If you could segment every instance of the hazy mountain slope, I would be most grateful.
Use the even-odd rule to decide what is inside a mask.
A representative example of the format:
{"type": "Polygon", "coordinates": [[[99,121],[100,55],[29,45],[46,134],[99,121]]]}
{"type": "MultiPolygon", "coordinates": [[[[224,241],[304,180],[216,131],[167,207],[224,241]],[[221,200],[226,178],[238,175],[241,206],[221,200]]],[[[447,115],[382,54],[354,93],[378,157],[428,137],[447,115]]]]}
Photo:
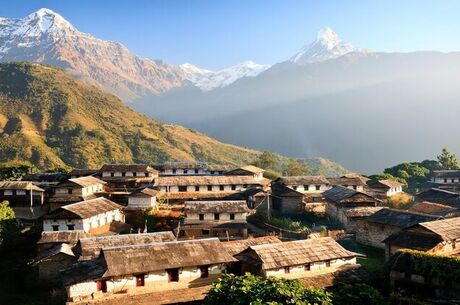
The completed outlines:
{"type": "MultiPolygon", "coordinates": [[[[154,163],[169,160],[197,160],[215,163],[242,165],[254,161],[260,153],[259,151],[222,143],[195,131],[176,125],[164,124],[138,113],[124,105],[119,99],[96,88],[75,80],[62,70],[37,64],[23,63],[2,63],[0,67],[0,162],[16,159],[27,160],[44,167],[50,167],[65,164],[77,167],[97,167],[106,162],[145,162],[154,163]]],[[[336,176],[347,171],[344,168],[328,160],[317,158],[307,162],[314,171],[321,170],[336,176]],[[318,168],[317,163],[323,164],[318,168]]],[[[288,162],[287,158],[279,156],[281,162],[288,162]]]]}
{"type": "Polygon", "coordinates": [[[311,64],[299,65],[289,62],[276,65],[254,78],[242,79],[227,87],[203,94],[190,90],[176,90],[152,101],[158,117],[201,130],[221,140],[242,145],[250,144],[257,149],[267,149],[291,156],[323,156],[335,160],[353,170],[369,172],[379,171],[386,166],[405,160],[423,159],[433,155],[445,146],[460,153],[460,143],[456,140],[460,130],[456,117],[460,111],[458,77],[460,69],[460,53],[415,52],[411,53],[350,53],[339,58],[311,64]]]}
{"type": "Polygon", "coordinates": [[[114,93],[127,101],[141,96],[158,94],[182,85],[185,75],[179,67],[169,65],[161,61],[154,61],[134,55],[124,46],[119,43],[97,39],[89,34],[80,32],[60,15],[48,9],[41,9],[23,18],[0,18],[0,61],[29,61],[55,65],[64,68],[75,76],[89,83],[97,85],[106,91],[114,93]]]}

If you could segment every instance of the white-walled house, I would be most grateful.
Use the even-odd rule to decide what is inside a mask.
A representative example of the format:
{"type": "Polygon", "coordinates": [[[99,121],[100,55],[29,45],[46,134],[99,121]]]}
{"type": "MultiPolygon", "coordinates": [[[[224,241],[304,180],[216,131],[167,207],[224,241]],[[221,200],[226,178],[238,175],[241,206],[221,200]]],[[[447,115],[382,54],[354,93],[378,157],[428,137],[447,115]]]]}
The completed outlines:
{"type": "Polygon", "coordinates": [[[224,175],[228,171],[234,169],[234,166],[228,165],[210,165],[204,162],[167,162],[160,165],[154,166],[159,172],[159,176],[179,176],[186,175],[184,176],[205,175],[224,175]]]}
{"type": "Polygon", "coordinates": [[[364,187],[366,186],[366,178],[365,180],[364,177],[354,175],[350,176],[346,175],[339,178],[326,178],[328,179],[330,188],[331,188],[335,186],[340,186],[355,190],[360,192],[364,191],[364,187]]]}
{"type": "Polygon", "coordinates": [[[85,176],[87,177],[72,178],[58,184],[54,188],[54,192],[49,201],[53,204],[64,204],[73,203],[96,198],[96,194],[106,192],[106,182],[92,176],[85,176]]]}
{"type": "Polygon", "coordinates": [[[307,194],[321,193],[329,189],[329,181],[323,176],[292,176],[288,177],[281,177],[275,180],[275,183],[281,185],[285,186],[294,190],[301,193],[309,193],[307,194]]]}
{"type": "Polygon", "coordinates": [[[93,230],[110,225],[114,222],[118,222],[125,223],[125,218],[122,209],[123,207],[103,197],[94,199],[75,203],[63,206],[44,216],[43,225],[43,231],[54,231],[77,230],[89,233],[93,230]]]}
{"type": "Polygon", "coordinates": [[[69,301],[75,301],[92,298],[98,293],[100,298],[105,295],[123,291],[128,294],[143,292],[167,291],[183,289],[194,287],[207,286],[217,279],[226,268],[226,264],[237,261],[225,251],[222,251],[222,246],[217,238],[196,240],[167,242],[139,245],[103,248],[98,259],[82,261],[73,267],[66,270],[62,273],[63,281],[69,301]]]}
{"type": "Polygon", "coordinates": [[[136,190],[129,195],[128,200],[128,208],[137,209],[153,209],[157,208],[156,194],[159,192],[149,187],[144,187],[136,190]]]}
{"type": "Polygon", "coordinates": [[[273,276],[287,278],[306,278],[323,274],[332,273],[341,267],[347,265],[357,266],[356,258],[361,254],[349,251],[344,248],[333,239],[328,236],[323,238],[317,238],[259,245],[251,246],[235,256],[241,263],[241,274],[247,272],[264,277],[273,276]]]}
{"type": "Polygon", "coordinates": [[[152,183],[155,178],[159,175],[158,171],[152,167],[146,164],[104,164],[100,170],[101,174],[101,179],[105,181],[109,184],[111,191],[125,191],[127,192],[136,188],[152,183]]]}
{"type": "Polygon", "coordinates": [[[247,237],[247,217],[250,211],[245,200],[229,200],[227,201],[191,201],[185,202],[184,210],[185,218],[180,228],[179,237],[187,238],[216,237],[224,239],[238,239],[247,237]]]}
{"type": "Polygon", "coordinates": [[[460,170],[438,170],[432,172],[430,180],[432,183],[441,184],[447,184],[460,183],[460,170]]]}
{"type": "Polygon", "coordinates": [[[384,179],[386,180],[381,180],[369,182],[369,187],[378,193],[383,193],[386,197],[390,197],[394,195],[399,194],[403,192],[403,184],[400,183],[394,180],[388,179],[384,179]]]}

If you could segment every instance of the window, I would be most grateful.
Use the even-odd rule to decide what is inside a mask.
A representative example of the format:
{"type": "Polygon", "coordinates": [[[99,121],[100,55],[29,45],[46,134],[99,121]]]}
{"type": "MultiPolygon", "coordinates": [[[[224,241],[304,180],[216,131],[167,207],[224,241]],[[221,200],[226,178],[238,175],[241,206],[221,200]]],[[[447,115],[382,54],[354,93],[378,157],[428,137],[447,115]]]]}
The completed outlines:
{"type": "Polygon", "coordinates": [[[52,225],[53,232],[54,231],[59,231],[59,225],[52,225]]]}
{"type": "Polygon", "coordinates": [[[201,266],[200,268],[199,266],[201,274],[200,277],[203,278],[208,278],[209,276],[209,270],[208,266],[201,266]]]}
{"type": "Polygon", "coordinates": [[[200,190],[199,186],[195,186],[195,191],[198,192],[200,190]]]}
{"type": "Polygon", "coordinates": [[[284,272],[286,273],[290,273],[290,267],[288,266],[286,267],[284,267],[284,272]]]}
{"type": "Polygon", "coordinates": [[[209,235],[210,234],[210,230],[208,229],[203,229],[202,231],[202,235],[209,235]]]}
{"type": "Polygon", "coordinates": [[[219,220],[220,218],[220,214],[218,213],[214,213],[214,220],[219,220]]]}
{"type": "Polygon", "coordinates": [[[447,183],[447,179],[444,179],[444,183],[447,183]]]}
{"type": "Polygon", "coordinates": [[[179,192],[186,192],[187,191],[187,187],[185,186],[179,186],[178,189],[179,187],[179,192]]]}
{"type": "Polygon", "coordinates": [[[188,170],[184,170],[183,172],[184,174],[188,174],[188,170]]]}
{"type": "Polygon", "coordinates": [[[106,280],[98,280],[97,283],[97,289],[98,291],[107,292],[107,285],[106,280]]]}
{"type": "Polygon", "coordinates": [[[331,265],[331,261],[326,261],[325,263],[326,267],[330,267],[331,265]]]}
{"type": "Polygon", "coordinates": [[[230,220],[235,220],[235,214],[234,213],[230,213],[229,217],[230,215],[230,220]]]}
{"type": "Polygon", "coordinates": [[[73,224],[68,224],[67,226],[68,230],[69,230],[73,231],[75,227],[75,225],[73,224]]]}
{"type": "Polygon", "coordinates": [[[304,185],[303,187],[305,191],[308,191],[309,189],[309,185],[304,185]]]}
{"type": "Polygon", "coordinates": [[[68,194],[72,194],[73,193],[73,189],[69,188],[68,190],[68,194]]]}
{"type": "Polygon", "coordinates": [[[172,172],[174,174],[176,174],[177,170],[176,172],[176,169],[173,169],[172,172]]]}
{"type": "Polygon", "coordinates": [[[146,178],[147,177],[149,176],[149,173],[147,172],[144,173],[146,178]]]}
{"type": "Polygon", "coordinates": [[[232,185],[231,188],[232,190],[236,190],[236,185],[232,185]]]}
{"type": "Polygon", "coordinates": [[[294,184],[292,188],[295,190],[297,190],[297,186],[295,185],[294,184]]]}
{"type": "Polygon", "coordinates": [[[145,275],[141,274],[143,275],[138,275],[134,276],[136,277],[136,285],[137,287],[144,286],[145,286],[145,275]]]}
{"type": "Polygon", "coordinates": [[[212,186],[210,185],[208,185],[207,188],[208,191],[212,191],[212,186]]]}
{"type": "Polygon", "coordinates": [[[125,178],[126,173],[124,172],[121,173],[123,178],[124,176],[125,178]]]}
{"type": "Polygon", "coordinates": [[[114,173],[113,172],[109,174],[111,175],[109,176],[114,177],[114,173]]]}
{"type": "Polygon", "coordinates": [[[220,185],[219,188],[220,191],[224,191],[224,186],[222,185],[220,185]]]}
{"type": "Polygon", "coordinates": [[[215,174],[215,171],[211,171],[210,174],[213,175],[215,174]]]}
{"type": "Polygon", "coordinates": [[[199,169],[195,169],[194,171],[196,175],[197,174],[199,173],[199,169]]]}
{"type": "Polygon", "coordinates": [[[168,275],[168,282],[178,282],[179,280],[179,269],[177,268],[173,268],[175,269],[170,269],[166,270],[168,275]]]}
{"type": "Polygon", "coordinates": [[[304,270],[306,271],[310,271],[311,269],[311,264],[309,263],[305,265],[304,266],[304,270]]]}
{"type": "Polygon", "coordinates": [[[223,175],[223,171],[219,171],[218,173],[219,175],[223,175]]]}
{"type": "Polygon", "coordinates": [[[199,220],[202,221],[204,220],[204,214],[199,214],[199,220]]]}
{"type": "Polygon", "coordinates": [[[353,185],[353,189],[356,190],[357,190],[357,185],[353,185]]]}
{"type": "Polygon", "coordinates": [[[137,176],[137,172],[133,172],[133,177],[136,177],[137,176]]]}
{"type": "Polygon", "coordinates": [[[455,181],[455,179],[451,179],[451,182],[454,183],[455,181]]]}
{"type": "Polygon", "coordinates": [[[315,188],[318,192],[321,188],[321,185],[316,185],[315,188]]]}

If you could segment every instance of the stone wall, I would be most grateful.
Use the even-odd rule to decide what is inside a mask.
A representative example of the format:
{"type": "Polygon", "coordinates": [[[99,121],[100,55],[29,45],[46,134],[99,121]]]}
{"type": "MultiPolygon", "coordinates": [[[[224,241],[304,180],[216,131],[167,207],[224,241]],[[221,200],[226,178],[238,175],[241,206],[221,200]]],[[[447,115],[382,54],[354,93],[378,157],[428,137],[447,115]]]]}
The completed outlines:
{"type": "Polygon", "coordinates": [[[395,233],[400,231],[401,229],[400,227],[378,224],[372,222],[366,221],[362,221],[359,226],[355,226],[356,234],[356,241],[362,244],[367,245],[378,248],[385,249],[385,245],[383,242],[386,238],[395,233]]]}

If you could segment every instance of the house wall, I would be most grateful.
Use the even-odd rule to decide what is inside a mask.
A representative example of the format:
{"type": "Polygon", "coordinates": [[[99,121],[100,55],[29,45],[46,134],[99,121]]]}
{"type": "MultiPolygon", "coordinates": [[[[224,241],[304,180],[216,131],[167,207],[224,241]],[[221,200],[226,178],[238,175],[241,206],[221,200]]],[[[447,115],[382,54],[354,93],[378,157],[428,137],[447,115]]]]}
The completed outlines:
{"type": "Polygon", "coordinates": [[[288,187],[299,192],[308,193],[321,193],[329,189],[330,188],[328,185],[324,184],[311,184],[307,185],[285,185],[288,187]],[[319,186],[319,190],[315,188],[317,187],[315,186],[319,186]]]}
{"type": "Polygon", "coordinates": [[[303,199],[301,196],[293,197],[283,196],[279,196],[281,197],[274,197],[273,200],[273,211],[278,213],[281,214],[289,215],[301,213],[301,212],[305,211],[305,204],[303,203],[303,199]]]}
{"type": "MultiPolygon", "coordinates": [[[[0,190],[0,202],[4,200],[8,201],[11,207],[18,206],[20,207],[25,206],[30,206],[31,199],[30,198],[30,190],[0,190]]],[[[44,202],[44,193],[42,192],[32,191],[32,205],[36,207],[38,206],[42,206],[44,202]]]]}
{"type": "Polygon", "coordinates": [[[389,197],[402,192],[402,186],[399,187],[391,188],[386,192],[386,196],[389,197]]]}
{"type": "MultiPolygon", "coordinates": [[[[184,222],[186,224],[191,222],[196,223],[200,221],[199,218],[200,213],[193,213],[187,213],[184,222]]],[[[236,216],[235,217],[234,221],[241,222],[241,220],[246,220],[247,216],[247,213],[232,213],[236,216]]],[[[231,221],[230,218],[230,213],[219,213],[219,220],[222,221],[231,221]]],[[[214,213],[201,213],[202,214],[204,215],[204,220],[202,221],[214,221],[214,213]]]]}
{"type": "Polygon", "coordinates": [[[460,178],[456,177],[447,177],[445,178],[432,178],[431,180],[432,182],[441,184],[446,183],[460,183],[460,178]]]}
{"type": "Polygon", "coordinates": [[[360,243],[366,245],[372,246],[378,248],[385,249],[385,245],[383,242],[386,238],[395,233],[400,231],[402,228],[394,226],[377,224],[367,221],[363,221],[360,226],[356,226],[356,240],[360,243]]]}
{"type": "Polygon", "coordinates": [[[56,187],[55,190],[54,196],[84,196],[91,195],[95,193],[104,191],[104,184],[94,184],[94,185],[83,187],[77,185],[73,186],[56,187]],[[69,193],[69,189],[71,189],[73,193],[69,194],[69,193]]]}
{"type": "MultiPolygon", "coordinates": [[[[212,189],[210,190],[214,192],[223,191],[240,191],[244,190],[248,187],[258,186],[256,185],[249,185],[246,187],[242,186],[244,185],[235,184],[233,185],[223,185],[223,190],[220,189],[220,185],[211,185],[212,189]]],[[[184,192],[197,192],[196,187],[198,187],[198,191],[201,192],[208,192],[208,186],[206,185],[194,186],[196,185],[187,185],[189,186],[185,186],[185,188],[184,192]]],[[[165,192],[180,192],[179,190],[179,186],[175,185],[170,185],[172,186],[161,186],[160,185],[159,190],[165,192]]]]}
{"type": "Polygon", "coordinates": [[[181,232],[179,235],[180,237],[191,238],[195,239],[198,238],[202,238],[217,237],[223,240],[227,240],[228,237],[233,240],[236,239],[246,238],[248,235],[248,228],[232,228],[218,227],[220,228],[210,226],[205,230],[209,230],[209,234],[205,234],[203,231],[204,227],[197,228],[192,226],[187,228],[187,224],[181,227],[181,232]]]}
{"type": "Polygon", "coordinates": [[[151,208],[156,206],[156,197],[152,197],[148,196],[142,197],[134,196],[132,197],[128,197],[128,206],[131,207],[150,208],[151,208]]]}
{"type": "MultiPolygon", "coordinates": [[[[146,286],[136,287],[136,280],[135,276],[130,275],[107,280],[107,294],[118,292],[126,289],[128,294],[142,291],[143,292],[163,291],[188,288],[192,285],[194,287],[207,285],[216,280],[225,269],[223,264],[213,265],[209,267],[209,277],[205,278],[201,278],[201,272],[199,267],[188,267],[180,269],[178,282],[168,282],[168,276],[166,271],[158,271],[145,274],[144,281],[146,286]]],[[[69,300],[76,301],[88,297],[97,292],[97,281],[90,281],[69,285],[66,289],[69,300]]]]}
{"type": "Polygon", "coordinates": [[[149,172],[134,172],[130,171],[124,172],[124,176],[123,173],[123,172],[116,171],[118,172],[108,172],[104,171],[102,174],[102,177],[105,178],[112,177],[112,173],[113,175],[113,177],[153,177],[153,173],[149,172]]]}
{"type": "Polygon", "coordinates": [[[88,233],[90,229],[100,227],[115,221],[125,222],[124,214],[119,210],[114,210],[105,213],[99,214],[90,218],[82,219],[43,219],[43,231],[53,231],[53,225],[59,225],[58,231],[65,231],[69,230],[67,225],[75,225],[74,230],[81,230],[88,233]]]}

